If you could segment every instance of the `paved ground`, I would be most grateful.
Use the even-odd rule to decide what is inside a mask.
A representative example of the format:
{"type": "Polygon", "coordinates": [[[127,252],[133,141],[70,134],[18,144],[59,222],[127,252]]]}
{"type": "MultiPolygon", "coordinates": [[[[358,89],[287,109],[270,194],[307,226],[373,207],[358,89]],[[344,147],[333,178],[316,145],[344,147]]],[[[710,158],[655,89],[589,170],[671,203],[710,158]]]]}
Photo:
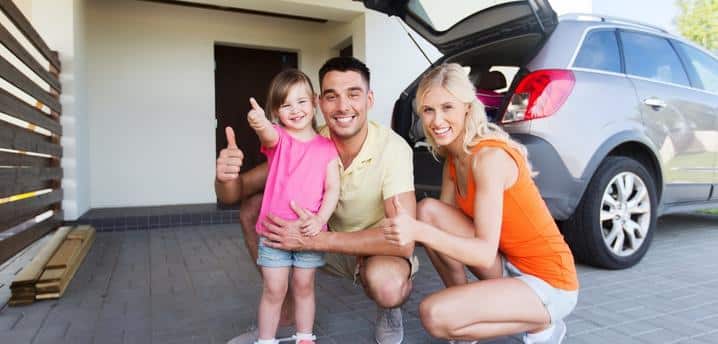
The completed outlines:
{"type": "MultiPolygon", "coordinates": [[[[253,322],[260,288],[258,275],[248,260],[238,228],[228,225],[217,225],[146,231],[100,233],[85,262],[62,300],[40,302],[30,306],[0,309],[0,343],[223,343],[253,322]]],[[[718,337],[718,217],[682,215],[662,218],[653,245],[642,263],[629,270],[607,271],[580,266],[579,275],[582,287],[577,310],[567,319],[569,331],[566,343],[717,343],[718,337]]],[[[375,309],[372,303],[347,281],[320,274],[317,284],[318,319],[315,326],[321,343],[371,343],[375,309]]],[[[413,295],[404,307],[406,334],[405,343],[443,343],[426,335],[417,317],[417,303],[427,294],[441,287],[439,279],[422,253],[422,266],[413,295]]],[[[497,339],[491,343],[518,343],[515,337],[497,339]]]]}

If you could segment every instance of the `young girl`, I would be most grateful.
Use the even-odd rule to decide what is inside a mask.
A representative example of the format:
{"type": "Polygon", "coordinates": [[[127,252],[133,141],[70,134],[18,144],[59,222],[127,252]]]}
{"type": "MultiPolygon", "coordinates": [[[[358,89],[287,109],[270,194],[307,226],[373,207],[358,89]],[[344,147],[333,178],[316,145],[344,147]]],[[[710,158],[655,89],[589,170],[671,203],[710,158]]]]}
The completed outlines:
{"type": "MultiPolygon", "coordinates": [[[[327,230],[327,221],[335,209],[339,196],[339,173],[338,154],[332,141],[315,132],[315,111],[316,97],[310,79],[302,72],[292,69],[280,72],[271,83],[267,99],[269,120],[254,98],[249,98],[252,108],[248,115],[248,121],[259,137],[263,153],[267,156],[269,169],[260,214],[255,228],[260,236],[265,230],[263,223],[268,214],[289,220],[299,219],[289,204],[310,210],[315,215],[304,221],[301,230],[305,236],[310,237],[327,230]]],[[[264,285],[258,313],[259,333],[257,344],[271,344],[279,342],[275,338],[281,307],[287,291],[290,272],[292,267],[291,291],[294,298],[297,333],[295,337],[297,344],[313,344],[315,339],[312,330],[315,313],[314,292],[314,277],[316,268],[324,264],[323,254],[318,252],[289,252],[265,246],[263,237],[259,243],[258,264],[263,275],[264,285]]]]}
{"type": "Polygon", "coordinates": [[[416,241],[421,242],[447,288],[429,296],[420,303],[420,318],[431,335],[472,344],[475,340],[525,332],[524,343],[561,343],[566,333],[564,319],[576,305],[579,288],[573,257],[532,179],[532,174],[525,147],[514,141],[499,127],[488,122],[482,105],[477,101],[474,89],[460,65],[453,63],[439,66],[423,77],[416,94],[416,109],[423,122],[423,128],[432,151],[446,157],[440,200],[424,199],[417,207],[418,220],[399,214],[385,230],[386,239],[398,245],[416,241]],[[465,266],[481,280],[467,285],[465,266]]]}

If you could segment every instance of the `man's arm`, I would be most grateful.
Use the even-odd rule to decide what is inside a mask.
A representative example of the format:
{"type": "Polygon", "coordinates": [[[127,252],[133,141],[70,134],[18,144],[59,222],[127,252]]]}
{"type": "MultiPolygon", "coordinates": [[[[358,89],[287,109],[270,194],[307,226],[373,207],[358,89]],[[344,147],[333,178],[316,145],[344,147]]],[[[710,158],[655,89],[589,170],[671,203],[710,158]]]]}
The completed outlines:
{"type": "Polygon", "coordinates": [[[384,151],[382,168],[384,168],[381,188],[384,201],[385,219],[374,227],[352,232],[323,232],[309,239],[301,237],[301,233],[296,229],[299,223],[312,215],[307,211],[293,206],[294,210],[301,218],[294,223],[271,216],[267,216],[270,221],[264,225],[270,231],[264,235],[270,240],[265,242],[268,246],[288,250],[312,250],[364,256],[377,255],[386,255],[408,257],[413,254],[413,245],[405,245],[398,247],[385,240],[384,235],[385,220],[398,214],[393,202],[395,197],[406,215],[416,218],[416,200],[414,190],[412,149],[397,135],[384,151]]]}
{"type": "MultiPolygon", "coordinates": [[[[414,249],[413,244],[400,247],[391,244],[384,239],[384,228],[383,221],[376,227],[354,232],[330,232],[322,233],[327,235],[320,239],[308,242],[309,250],[324,251],[363,256],[380,255],[384,255],[408,257],[412,255],[414,249]]],[[[392,200],[396,196],[400,205],[411,217],[416,218],[416,200],[414,191],[402,193],[384,200],[385,213],[386,219],[396,215],[397,211],[392,200]]]]}
{"type": "MultiPolygon", "coordinates": [[[[269,215],[269,222],[264,224],[268,230],[265,235],[268,241],[264,243],[268,246],[288,250],[302,250],[330,252],[361,256],[384,255],[407,257],[412,256],[414,245],[395,246],[384,239],[384,230],[383,221],[376,227],[354,232],[322,232],[311,238],[305,237],[298,231],[302,221],[313,215],[306,210],[292,205],[301,218],[296,221],[288,221],[269,215]]],[[[401,206],[409,216],[416,217],[416,201],[414,191],[401,193],[384,200],[385,212],[388,217],[394,216],[397,212],[391,198],[396,197],[401,206]]]]}
{"type": "Polygon", "coordinates": [[[263,163],[244,173],[238,175],[236,179],[226,181],[222,181],[218,178],[215,179],[215,189],[216,195],[219,201],[224,204],[232,204],[262,191],[265,185],[268,171],[267,163],[263,163]]]}

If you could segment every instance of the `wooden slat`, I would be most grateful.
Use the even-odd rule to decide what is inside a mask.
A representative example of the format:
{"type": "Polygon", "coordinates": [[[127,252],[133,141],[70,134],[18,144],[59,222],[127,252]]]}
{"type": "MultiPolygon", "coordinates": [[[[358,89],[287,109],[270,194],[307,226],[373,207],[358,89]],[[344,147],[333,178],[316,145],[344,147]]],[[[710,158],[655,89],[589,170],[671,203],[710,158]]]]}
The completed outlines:
{"type": "Polygon", "coordinates": [[[46,43],[42,39],[27,19],[15,5],[12,0],[0,0],[0,8],[15,25],[49,62],[59,71],[60,69],[60,62],[57,56],[52,53],[46,43]]]}
{"type": "Polygon", "coordinates": [[[75,257],[75,256],[79,251],[82,245],[82,240],[65,240],[60,247],[47,264],[46,267],[51,269],[56,268],[60,268],[67,267],[75,257]]]}
{"type": "Polygon", "coordinates": [[[21,183],[6,183],[6,181],[15,179],[16,175],[16,171],[13,169],[2,168],[0,171],[0,199],[14,195],[22,194],[33,191],[50,188],[53,186],[52,181],[36,179],[27,180],[21,183]]]}
{"type": "Polygon", "coordinates": [[[55,228],[59,227],[61,220],[61,215],[56,215],[56,216],[45,221],[35,226],[29,228],[13,236],[0,240],[0,264],[4,262],[27,246],[55,228]]]}
{"type": "MultiPolygon", "coordinates": [[[[37,295],[49,293],[57,293],[60,291],[61,287],[61,282],[59,281],[52,281],[50,282],[41,282],[36,284],[36,287],[37,295]]],[[[66,270],[64,267],[63,270],[63,276],[66,272],[66,270]]]]}
{"type": "Polygon", "coordinates": [[[62,200],[62,190],[58,189],[46,194],[0,205],[0,232],[26,221],[48,209],[49,207],[62,200]]]}
{"type": "Polygon", "coordinates": [[[40,168],[42,167],[23,167],[19,168],[0,168],[0,198],[2,198],[37,190],[48,188],[52,188],[54,182],[60,181],[62,177],[62,169],[58,167],[40,168]]]}
{"type": "Polygon", "coordinates": [[[26,103],[3,89],[0,89],[0,111],[49,130],[58,136],[61,135],[62,130],[59,122],[48,115],[26,103]]]}
{"type": "Polygon", "coordinates": [[[21,61],[39,76],[59,93],[61,90],[61,85],[59,81],[33,57],[30,54],[12,35],[7,29],[0,25],[0,42],[9,50],[21,61]]]}
{"type": "Polygon", "coordinates": [[[62,148],[59,144],[53,143],[49,137],[29,131],[29,130],[13,125],[3,121],[0,121],[0,148],[12,149],[16,150],[39,153],[51,155],[55,157],[62,157],[62,148]]]}
{"type": "Polygon", "coordinates": [[[56,281],[60,279],[63,275],[66,269],[62,268],[54,268],[52,269],[46,269],[39,278],[38,281],[41,282],[47,282],[56,281]]]}
{"type": "Polygon", "coordinates": [[[0,58],[0,76],[7,81],[44,104],[48,105],[53,110],[59,113],[61,112],[61,105],[59,101],[53,97],[14,66],[3,58],[0,58]]]}
{"type": "Polygon", "coordinates": [[[24,166],[45,167],[50,167],[53,163],[53,159],[40,157],[31,156],[23,154],[4,152],[0,151],[0,166],[24,166]]]}
{"type": "Polygon", "coordinates": [[[62,227],[55,232],[50,240],[46,242],[43,246],[30,262],[14,278],[10,286],[13,290],[13,294],[22,287],[33,286],[38,280],[43,272],[44,267],[60,246],[70,231],[71,227],[67,226],[66,227],[62,227]]]}
{"type": "MultiPolygon", "coordinates": [[[[90,227],[82,234],[85,234],[84,239],[82,241],[81,248],[75,252],[74,256],[70,260],[60,281],[60,288],[59,293],[39,293],[40,284],[37,284],[38,294],[36,295],[36,299],[41,300],[41,299],[56,298],[62,296],[70,282],[81,265],[94,242],[95,236],[95,232],[94,228],[90,227]]],[[[73,232],[83,232],[82,230],[74,229],[73,232]]]]}
{"type": "Polygon", "coordinates": [[[31,131],[8,123],[0,120],[0,148],[12,149],[21,151],[48,154],[57,157],[62,157],[62,147],[58,144],[53,142],[52,138],[31,131]]]}

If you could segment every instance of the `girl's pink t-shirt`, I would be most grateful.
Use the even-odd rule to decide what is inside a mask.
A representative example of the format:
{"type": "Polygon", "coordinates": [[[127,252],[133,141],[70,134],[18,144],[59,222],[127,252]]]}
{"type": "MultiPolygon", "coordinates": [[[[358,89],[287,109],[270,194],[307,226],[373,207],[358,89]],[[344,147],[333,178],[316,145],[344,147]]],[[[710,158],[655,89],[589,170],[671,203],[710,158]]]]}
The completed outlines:
{"type": "MultiPolygon", "coordinates": [[[[261,151],[268,157],[268,173],[259,217],[256,226],[257,233],[261,234],[266,231],[263,224],[267,215],[271,214],[287,220],[296,220],[299,216],[290,208],[290,201],[294,201],[299,206],[315,214],[319,211],[322,203],[328,163],[338,157],[335,145],[330,139],[317,135],[308,141],[301,141],[291,136],[279,125],[274,125],[279,137],[276,147],[270,148],[261,147],[261,151]]],[[[323,230],[327,230],[326,225],[323,230]]]]}

